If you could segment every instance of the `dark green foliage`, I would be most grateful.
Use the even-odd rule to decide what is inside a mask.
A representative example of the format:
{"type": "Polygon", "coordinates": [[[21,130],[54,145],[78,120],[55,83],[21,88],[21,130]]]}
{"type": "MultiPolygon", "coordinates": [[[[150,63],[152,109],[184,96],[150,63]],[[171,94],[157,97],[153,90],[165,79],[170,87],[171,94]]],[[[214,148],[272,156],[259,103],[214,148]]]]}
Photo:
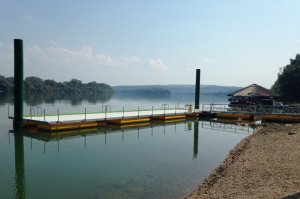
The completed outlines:
{"type": "Polygon", "coordinates": [[[300,101],[300,56],[298,53],[295,58],[290,60],[290,64],[280,69],[280,71],[278,75],[278,78],[272,87],[272,90],[278,93],[282,97],[286,100],[291,101],[300,101]]]}
{"type": "Polygon", "coordinates": [[[157,86],[153,85],[155,86],[120,86],[114,87],[115,92],[120,95],[129,95],[138,97],[151,98],[165,98],[170,96],[171,95],[171,91],[168,89],[162,87],[164,86],[157,86]]]}
{"type": "MultiPolygon", "coordinates": [[[[57,82],[53,80],[43,80],[37,77],[27,77],[24,81],[25,97],[35,96],[40,95],[58,97],[70,95],[77,96],[89,96],[93,95],[102,96],[100,95],[111,96],[113,93],[113,89],[109,85],[102,83],[92,82],[85,84],[80,81],[81,80],[73,79],[68,82],[57,82]]],[[[0,75],[0,93],[5,94],[13,92],[13,78],[11,77],[6,78],[0,75]]]]}
{"type": "Polygon", "coordinates": [[[3,93],[12,92],[13,88],[13,78],[11,82],[11,78],[5,78],[5,77],[0,75],[0,93],[3,93]]]}

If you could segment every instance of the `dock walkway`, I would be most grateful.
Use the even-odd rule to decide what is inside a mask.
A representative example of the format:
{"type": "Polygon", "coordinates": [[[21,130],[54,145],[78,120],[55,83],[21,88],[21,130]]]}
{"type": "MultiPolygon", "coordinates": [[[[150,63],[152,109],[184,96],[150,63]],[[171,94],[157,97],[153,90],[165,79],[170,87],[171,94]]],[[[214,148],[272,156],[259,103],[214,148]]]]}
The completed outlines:
{"type": "Polygon", "coordinates": [[[123,119],[138,118],[149,117],[162,116],[175,115],[184,114],[188,112],[184,109],[160,109],[156,110],[146,110],[126,111],[110,112],[90,113],[68,114],[47,115],[37,116],[28,116],[24,117],[24,120],[40,122],[54,123],[63,122],[68,122],[89,121],[101,121],[117,119],[123,119]]]}

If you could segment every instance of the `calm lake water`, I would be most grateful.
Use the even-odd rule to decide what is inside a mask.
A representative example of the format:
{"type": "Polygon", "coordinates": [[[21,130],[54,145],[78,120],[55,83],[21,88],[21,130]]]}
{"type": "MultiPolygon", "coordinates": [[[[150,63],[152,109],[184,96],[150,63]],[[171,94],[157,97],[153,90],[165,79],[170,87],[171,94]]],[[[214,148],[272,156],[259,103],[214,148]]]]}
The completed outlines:
{"type": "MultiPolygon", "coordinates": [[[[244,127],[204,121],[181,121],[177,123],[163,124],[154,124],[144,127],[121,130],[117,128],[111,129],[96,129],[88,131],[83,131],[84,135],[78,135],[61,139],[54,138],[52,139],[40,137],[18,136],[8,132],[12,129],[12,121],[7,119],[7,107],[13,108],[11,104],[4,102],[0,106],[0,199],[13,198],[43,199],[52,198],[81,199],[126,198],[130,199],[141,198],[182,198],[194,190],[201,181],[216,167],[223,161],[229,151],[243,138],[249,135],[253,130],[244,127]]],[[[32,104],[46,109],[47,113],[56,113],[58,108],[63,112],[83,112],[85,108],[89,111],[100,111],[103,105],[110,105],[113,110],[117,110],[123,108],[127,109],[159,107],[163,104],[169,104],[170,107],[183,106],[188,103],[193,103],[193,96],[175,96],[162,99],[130,98],[117,97],[103,101],[70,101],[66,100],[38,103],[26,103],[23,111],[28,114],[32,104]]],[[[210,97],[202,97],[203,103],[225,103],[226,97],[210,97]]]]}

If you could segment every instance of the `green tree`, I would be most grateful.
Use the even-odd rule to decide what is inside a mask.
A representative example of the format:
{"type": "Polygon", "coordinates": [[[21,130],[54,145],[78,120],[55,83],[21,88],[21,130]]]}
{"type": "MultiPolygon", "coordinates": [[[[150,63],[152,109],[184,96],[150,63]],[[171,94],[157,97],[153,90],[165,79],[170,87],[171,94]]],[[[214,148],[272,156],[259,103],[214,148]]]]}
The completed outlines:
{"type": "Polygon", "coordinates": [[[295,58],[296,59],[290,59],[290,64],[289,64],[282,68],[280,68],[280,72],[278,73],[278,77],[276,81],[272,87],[272,90],[276,92],[281,95],[284,99],[291,101],[300,101],[300,56],[298,53],[295,58]]]}
{"type": "Polygon", "coordinates": [[[0,75],[0,93],[4,93],[9,92],[12,90],[12,86],[8,80],[7,82],[7,79],[3,76],[0,75]]]}

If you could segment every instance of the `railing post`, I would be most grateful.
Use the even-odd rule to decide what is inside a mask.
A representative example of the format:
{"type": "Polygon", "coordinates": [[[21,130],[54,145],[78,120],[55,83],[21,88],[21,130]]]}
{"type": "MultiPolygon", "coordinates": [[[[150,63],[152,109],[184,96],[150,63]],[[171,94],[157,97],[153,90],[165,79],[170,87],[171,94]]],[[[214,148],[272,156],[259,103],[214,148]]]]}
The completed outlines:
{"type": "Polygon", "coordinates": [[[58,111],[58,123],[60,118],[59,117],[59,108],[58,111]]]}
{"type": "Polygon", "coordinates": [[[85,117],[84,121],[86,121],[86,107],[85,110],[85,117]]]}
{"type": "Polygon", "coordinates": [[[45,116],[45,107],[44,110],[44,123],[46,121],[45,116]]]}
{"type": "Polygon", "coordinates": [[[139,117],[139,105],[138,107],[138,119],[139,117]]]}
{"type": "Polygon", "coordinates": [[[152,107],[152,118],[153,116],[153,105],[152,107]]]}
{"type": "Polygon", "coordinates": [[[123,108],[123,114],[122,118],[124,118],[124,105],[123,108]]]}

